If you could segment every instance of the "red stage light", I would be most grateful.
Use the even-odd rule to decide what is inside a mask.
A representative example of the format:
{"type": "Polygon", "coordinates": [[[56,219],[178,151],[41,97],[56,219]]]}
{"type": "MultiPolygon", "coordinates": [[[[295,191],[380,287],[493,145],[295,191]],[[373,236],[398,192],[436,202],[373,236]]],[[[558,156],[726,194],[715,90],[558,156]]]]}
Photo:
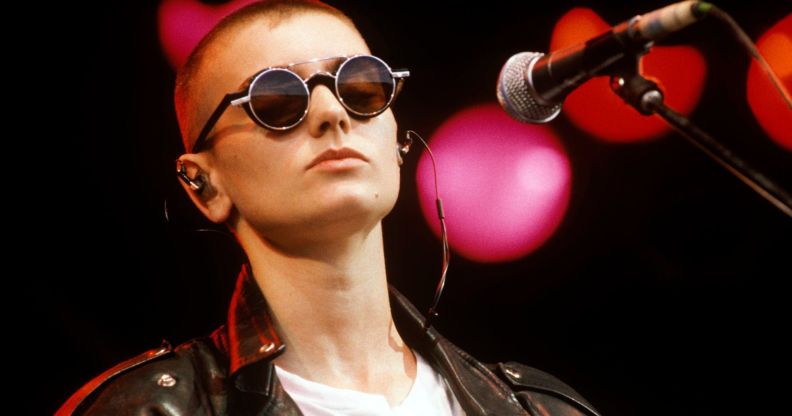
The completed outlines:
{"type": "MultiPolygon", "coordinates": [[[[787,150],[792,151],[792,111],[784,101],[756,62],[752,61],[748,74],[747,87],[747,98],[751,108],[757,120],[766,133],[778,144],[787,150]]],[[[792,14],[789,14],[763,34],[757,43],[758,48],[780,80],[788,93],[792,91],[792,14]]]]}
{"type": "MultiPolygon", "coordinates": [[[[655,117],[642,116],[637,111],[630,107],[611,91],[607,77],[599,77],[589,81],[568,96],[564,104],[563,114],[579,128],[596,137],[609,142],[631,142],[656,138],[671,130],[663,121],[655,117]]],[[[702,55],[695,48],[683,46],[657,46],[641,60],[641,74],[658,81],[665,96],[665,101],[668,106],[686,115],[692,112],[701,97],[706,73],[706,64],[702,55]]],[[[608,30],[610,26],[591,10],[584,8],[574,8],[560,18],[554,29],[550,47],[552,51],[583,42],[608,30]]]]}

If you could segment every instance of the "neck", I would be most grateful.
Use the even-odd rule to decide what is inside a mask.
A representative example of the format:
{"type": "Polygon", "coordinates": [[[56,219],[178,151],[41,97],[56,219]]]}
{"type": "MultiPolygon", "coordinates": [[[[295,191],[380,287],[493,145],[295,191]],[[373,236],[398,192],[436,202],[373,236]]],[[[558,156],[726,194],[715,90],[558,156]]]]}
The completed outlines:
{"type": "Polygon", "coordinates": [[[409,390],[415,375],[415,358],[401,338],[392,321],[386,277],[381,222],[374,227],[346,238],[322,244],[314,242],[300,247],[299,252],[286,250],[259,236],[251,238],[243,232],[237,233],[249,257],[253,274],[269,305],[280,333],[287,346],[283,354],[276,359],[275,364],[286,370],[313,381],[336,387],[383,394],[395,405],[409,390]]]}

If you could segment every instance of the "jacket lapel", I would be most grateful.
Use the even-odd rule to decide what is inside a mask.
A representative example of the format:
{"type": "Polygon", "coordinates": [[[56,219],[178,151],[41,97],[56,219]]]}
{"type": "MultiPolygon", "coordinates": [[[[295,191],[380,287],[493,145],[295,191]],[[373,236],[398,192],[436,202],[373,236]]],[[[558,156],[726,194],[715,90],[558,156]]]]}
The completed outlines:
{"type": "Polygon", "coordinates": [[[424,318],[407,299],[391,286],[390,291],[391,305],[394,321],[401,335],[410,347],[422,354],[445,379],[467,415],[528,415],[510,389],[482,364],[444,338],[431,326],[424,332],[423,325],[424,318]]]}
{"type": "MultiPolygon", "coordinates": [[[[284,351],[286,347],[277,333],[264,297],[246,265],[241,271],[229,311],[227,331],[227,341],[224,346],[229,356],[229,379],[231,390],[228,398],[229,414],[264,415],[301,415],[300,411],[289,395],[284,390],[275,373],[272,360],[284,351]]],[[[395,325],[407,344],[424,356],[445,379],[467,415],[528,415],[509,388],[484,366],[444,338],[432,326],[425,331],[422,326],[424,318],[407,299],[391,286],[389,290],[392,313],[395,325]]]]}

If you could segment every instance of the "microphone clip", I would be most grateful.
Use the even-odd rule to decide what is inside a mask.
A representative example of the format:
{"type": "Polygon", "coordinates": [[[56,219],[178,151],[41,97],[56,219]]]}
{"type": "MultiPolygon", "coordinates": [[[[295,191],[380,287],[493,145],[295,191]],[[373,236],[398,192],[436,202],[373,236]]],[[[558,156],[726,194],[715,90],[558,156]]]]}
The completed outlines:
{"type": "Polygon", "coordinates": [[[657,83],[649,79],[643,77],[639,72],[639,63],[637,59],[633,62],[626,62],[618,67],[618,70],[614,71],[610,78],[610,86],[612,90],[628,104],[634,108],[643,115],[649,116],[654,114],[657,106],[663,104],[664,96],[657,83]]]}

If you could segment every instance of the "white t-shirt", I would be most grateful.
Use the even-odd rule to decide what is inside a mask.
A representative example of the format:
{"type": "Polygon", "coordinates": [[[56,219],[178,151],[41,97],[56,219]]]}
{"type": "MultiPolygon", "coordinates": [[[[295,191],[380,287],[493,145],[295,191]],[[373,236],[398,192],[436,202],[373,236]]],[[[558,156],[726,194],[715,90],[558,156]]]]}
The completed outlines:
{"type": "Polygon", "coordinates": [[[419,415],[460,416],[465,414],[442,376],[438,373],[416,351],[417,367],[416,378],[408,394],[402,402],[394,407],[390,407],[384,395],[361,392],[349,389],[336,388],[308,380],[275,366],[276,372],[285,390],[294,400],[305,416],[394,416],[419,415]]]}

